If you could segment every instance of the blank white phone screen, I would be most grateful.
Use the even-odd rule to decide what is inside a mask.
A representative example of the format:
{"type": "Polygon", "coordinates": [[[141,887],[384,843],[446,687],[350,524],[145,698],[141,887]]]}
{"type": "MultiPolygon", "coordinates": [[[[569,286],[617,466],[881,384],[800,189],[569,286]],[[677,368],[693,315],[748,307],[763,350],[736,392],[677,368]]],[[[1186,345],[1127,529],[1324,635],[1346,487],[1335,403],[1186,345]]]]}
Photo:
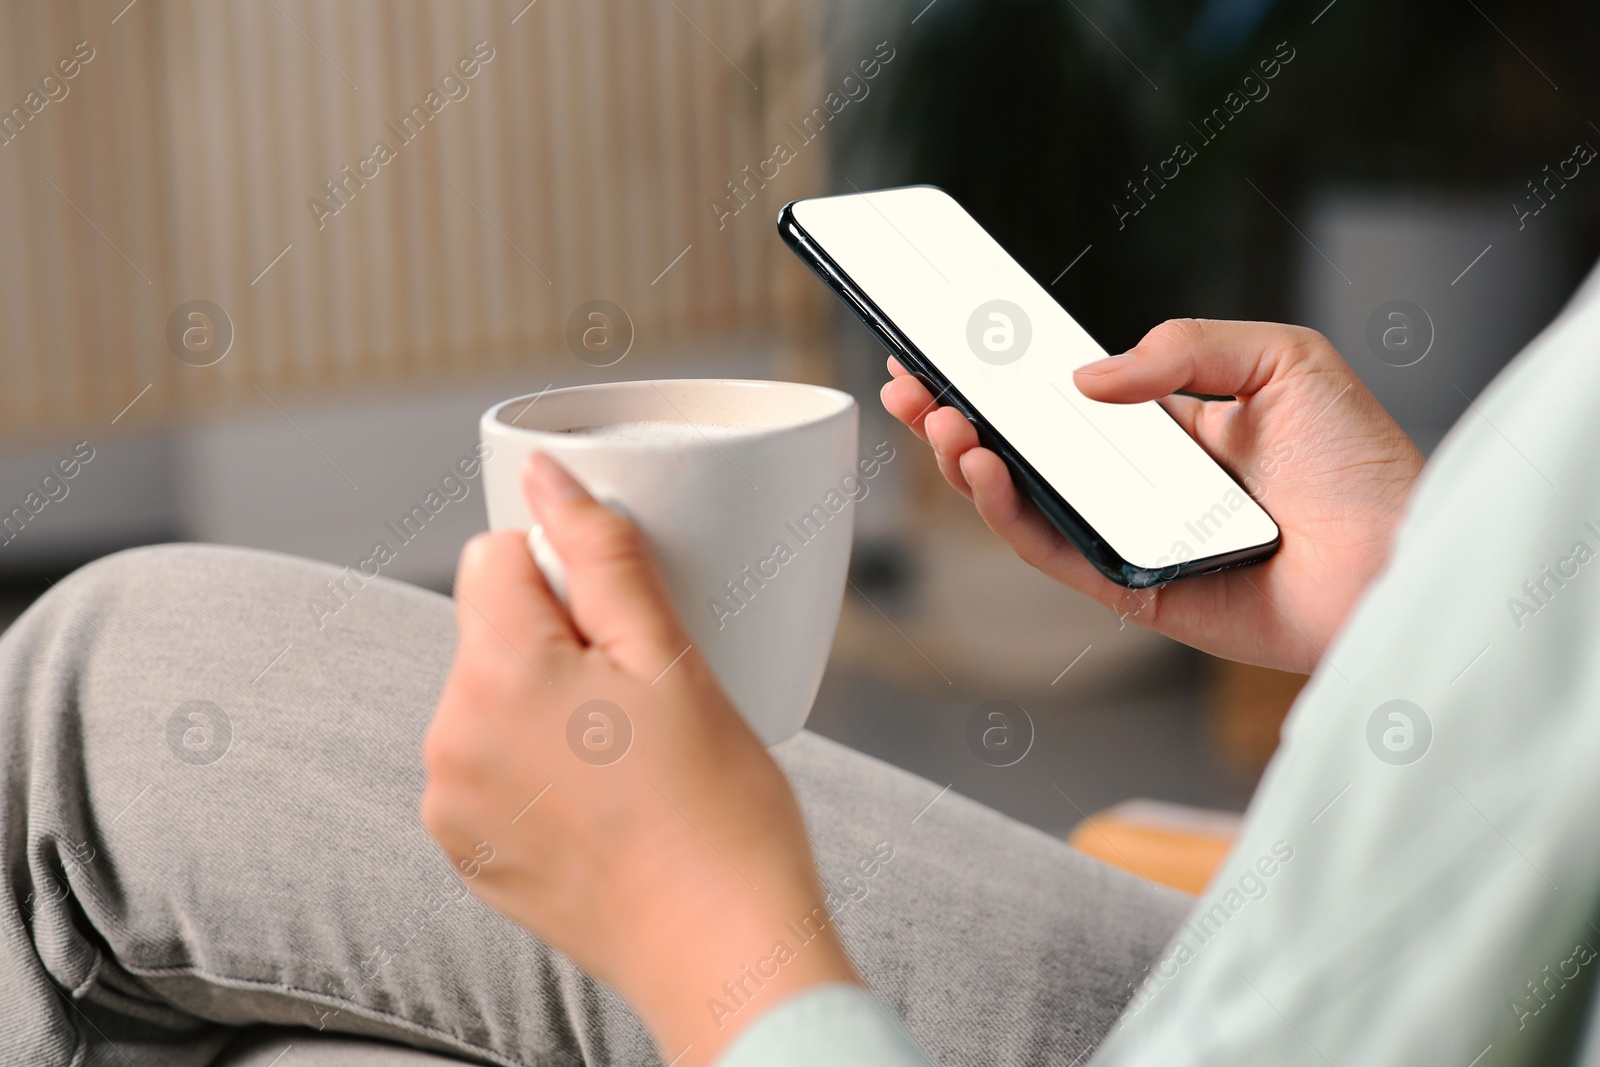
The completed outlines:
{"type": "Polygon", "coordinates": [[[899,330],[1126,562],[1151,570],[1268,544],[1279,534],[1267,513],[1155,402],[1120,406],[1088,400],[1075,387],[1072,370],[1107,355],[1079,324],[948,194],[931,187],[913,187],[799,201],[792,209],[797,223],[899,330]]]}

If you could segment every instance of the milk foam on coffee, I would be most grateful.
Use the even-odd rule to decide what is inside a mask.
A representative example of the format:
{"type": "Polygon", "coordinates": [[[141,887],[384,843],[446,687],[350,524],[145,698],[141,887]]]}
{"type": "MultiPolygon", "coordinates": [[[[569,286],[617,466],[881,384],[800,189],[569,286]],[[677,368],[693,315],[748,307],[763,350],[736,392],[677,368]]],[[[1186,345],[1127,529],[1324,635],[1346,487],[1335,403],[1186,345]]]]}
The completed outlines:
{"type": "Polygon", "coordinates": [[[616,442],[673,444],[730,437],[745,431],[746,427],[712,423],[697,423],[663,420],[642,420],[612,423],[604,426],[576,427],[559,432],[577,437],[616,442]]]}

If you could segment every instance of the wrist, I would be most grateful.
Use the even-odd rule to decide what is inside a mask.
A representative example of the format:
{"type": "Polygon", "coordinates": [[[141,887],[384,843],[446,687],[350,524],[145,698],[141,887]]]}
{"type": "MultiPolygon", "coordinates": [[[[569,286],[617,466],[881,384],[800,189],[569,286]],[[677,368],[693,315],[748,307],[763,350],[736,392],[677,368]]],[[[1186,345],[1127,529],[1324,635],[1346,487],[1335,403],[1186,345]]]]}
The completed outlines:
{"type": "Polygon", "coordinates": [[[617,986],[650,1028],[665,1060],[681,1067],[711,1063],[741,1030],[779,1003],[810,988],[835,982],[862,984],[837,935],[820,891],[809,894],[785,893],[783,899],[769,900],[752,891],[735,898],[704,896],[696,907],[681,907],[649,926],[650,932],[633,953],[617,986]]]}

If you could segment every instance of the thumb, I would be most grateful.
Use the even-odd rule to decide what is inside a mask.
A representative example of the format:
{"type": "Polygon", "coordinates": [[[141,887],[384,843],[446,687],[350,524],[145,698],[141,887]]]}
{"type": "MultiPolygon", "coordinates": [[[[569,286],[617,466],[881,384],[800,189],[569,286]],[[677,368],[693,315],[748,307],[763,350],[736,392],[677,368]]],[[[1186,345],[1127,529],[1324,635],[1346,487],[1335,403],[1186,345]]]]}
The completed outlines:
{"type": "Polygon", "coordinates": [[[689,646],[689,639],[672,603],[669,592],[641,529],[633,522],[596,501],[577,480],[547,454],[533,454],[523,470],[524,489],[532,509],[544,529],[545,536],[565,566],[570,610],[577,630],[616,664],[636,676],[652,679],[689,646]]]}
{"type": "Polygon", "coordinates": [[[1331,385],[1336,377],[1343,386],[1352,375],[1326,340],[1312,330],[1266,323],[1181,319],[1160,323],[1127,354],[1077,367],[1073,380],[1083,394],[1093,400],[1116,403],[1136,403],[1167,396],[1179,390],[1215,396],[1246,398],[1278,380],[1312,371],[1337,373],[1318,374],[1331,385]]]}

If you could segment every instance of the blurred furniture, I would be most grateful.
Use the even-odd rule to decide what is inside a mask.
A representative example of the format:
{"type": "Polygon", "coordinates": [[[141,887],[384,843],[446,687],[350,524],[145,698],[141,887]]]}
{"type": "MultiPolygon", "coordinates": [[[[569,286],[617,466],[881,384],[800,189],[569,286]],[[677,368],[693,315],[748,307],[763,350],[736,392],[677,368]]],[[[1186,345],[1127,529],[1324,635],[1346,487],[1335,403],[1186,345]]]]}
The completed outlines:
{"type": "MultiPolygon", "coordinates": [[[[1116,867],[1190,893],[1200,893],[1232,847],[1242,818],[1238,813],[1136,798],[1090,816],[1069,833],[1069,844],[1116,867]]],[[[1283,722],[1308,677],[1210,657],[1206,667],[1205,723],[1211,754],[1229,768],[1256,778],[1277,748],[1283,722]]]]}
{"type": "Polygon", "coordinates": [[[1306,241],[1301,244],[1293,320],[1322,331],[1425,454],[1429,454],[1487,383],[1553,317],[1572,287],[1570,222],[1554,216],[1530,218],[1519,231],[1512,196],[1439,196],[1406,191],[1320,190],[1306,208],[1306,241]],[[1388,329],[1411,350],[1390,352],[1382,343],[1388,329]],[[1413,305],[1394,320],[1387,317],[1399,300],[1413,305]]]}
{"type": "MultiPolygon", "coordinates": [[[[1176,647],[1170,639],[1118,618],[1116,613],[1032,568],[986,526],[970,503],[944,482],[934,466],[930,451],[901,430],[892,437],[896,457],[884,470],[919,481],[909,502],[897,506],[915,508],[921,522],[899,543],[910,579],[899,592],[856,591],[871,599],[864,610],[846,614],[855,639],[840,649],[844,661],[854,661],[909,684],[955,684],[981,692],[1040,695],[1059,701],[1095,688],[1122,683],[1170,658],[1176,647]]],[[[857,515],[865,516],[877,503],[869,496],[857,515]]]]}
{"type": "Polygon", "coordinates": [[[1236,838],[1242,817],[1235,813],[1184,806],[1137,798],[1091,816],[1071,831],[1068,843],[1091,856],[1153,882],[1194,894],[1201,892],[1225,858],[1236,838]]]}
{"type": "Polygon", "coordinates": [[[1262,772],[1278,745],[1282,725],[1291,707],[1308,680],[1307,676],[1274,670],[1213,657],[1208,659],[1206,674],[1207,697],[1205,706],[1206,732],[1213,752],[1232,768],[1255,777],[1262,772]]]}

